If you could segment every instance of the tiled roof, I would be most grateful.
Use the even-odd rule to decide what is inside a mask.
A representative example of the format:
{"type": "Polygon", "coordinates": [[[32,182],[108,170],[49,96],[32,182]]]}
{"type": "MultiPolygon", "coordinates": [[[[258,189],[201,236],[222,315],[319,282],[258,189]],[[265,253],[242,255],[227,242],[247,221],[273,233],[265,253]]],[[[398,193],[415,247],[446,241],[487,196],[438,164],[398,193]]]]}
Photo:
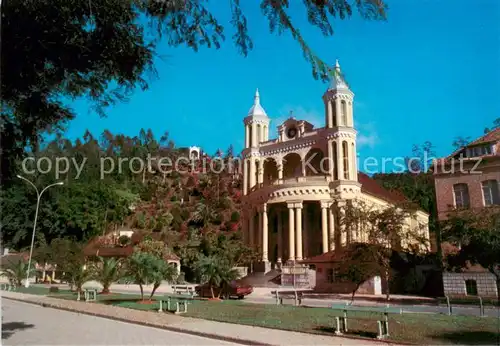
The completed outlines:
{"type": "Polygon", "coordinates": [[[393,190],[392,191],[385,188],[381,185],[375,180],[364,173],[360,172],[358,174],[358,180],[362,185],[361,190],[363,192],[379,198],[389,202],[397,203],[398,202],[408,202],[408,199],[401,193],[399,191],[393,190]]]}
{"type": "Polygon", "coordinates": [[[494,129],[486,134],[478,138],[467,145],[466,147],[473,146],[478,144],[487,143],[498,141],[500,141],[500,127],[494,129]]]}
{"type": "MultiPolygon", "coordinates": [[[[152,239],[156,240],[160,240],[160,234],[155,232],[151,233],[143,232],[139,231],[133,233],[131,239],[131,244],[123,247],[117,246],[102,246],[99,242],[99,237],[94,238],[85,246],[83,251],[85,256],[117,257],[127,257],[131,255],[134,251],[134,246],[138,244],[146,235],[150,235],[152,239]]],[[[179,257],[174,254],[168,254],[165,258],[165,260],[169,260],[178,261],[179,257]]]]}
{"type": "Polygon", "coordinates": [[[11,252],[10,254],[4,255],[0,257],[0,266],[5,266],[11,264],[9,263],[14,263],[18,262],[22,260],[27,261],[29,257],[29,253],[25,253],[11,252]]]}
{"type": "Polygon", "coordinates": [[[447,162],[461,152],[466,148],[478,145],[483,144],[500,141],[500,127],[494,129],[482,136],[467,144],[467,145],[456,150],[446,157],[437,159],[437,161],[441,163],[445,163],[447,162]]]}

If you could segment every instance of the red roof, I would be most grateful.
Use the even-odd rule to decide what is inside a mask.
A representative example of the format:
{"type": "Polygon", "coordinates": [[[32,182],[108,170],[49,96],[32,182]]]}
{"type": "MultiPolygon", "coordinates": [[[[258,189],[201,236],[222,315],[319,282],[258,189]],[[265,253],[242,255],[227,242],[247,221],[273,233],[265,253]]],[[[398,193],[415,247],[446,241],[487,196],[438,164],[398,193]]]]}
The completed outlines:
{"type": "MultiPolygon", "coordinates": [[[[83,251],[85,256],[115,257],[127,257],[131,255],[134,251],[134,246],[138,244],[146,235],[150,235],[152,239],[156,240],[160,240],[160,235],[156,233],[139,232],[141,231],[132,233],[131,241],[131,245],[121,246],[104,246],[98,243],[101,237],[95,237],[85,246],[83,251]]],[[[174,254],[167,254],[164,259],[167,260],[178,261],[179,257],[174,254]]]]}
{"type": "Polygon", "coordinates": [[[464,149],[470,147],[482,144],[496,142],[500,141],[500,127],[498,127],[490,131],[484,135],[467,144],[467,145],[460,148],[456,150],[446,157],[437,159],[437,161],[441,163],[445,163],[447,162],[458,154],[464,149]]]}
{"type": "Polygon", "coordinates": [[[389,190],[385,188],[381,185],[374,179],[364,173],[360,172],[358,174],[358,180],[362,185],[361,190],[363,192],[379,198],[389,202],[408,202],[408,200],[401,192],[394,190],[389,190]]]}
{"type": "Polygon", "coordinates": [[[473,141],[466,146],[466,147],[473,146],[479,144],[488,143],[493,142],[500,141],[500,127],[499,127],[492,130],[486,134],[473,141]]]}

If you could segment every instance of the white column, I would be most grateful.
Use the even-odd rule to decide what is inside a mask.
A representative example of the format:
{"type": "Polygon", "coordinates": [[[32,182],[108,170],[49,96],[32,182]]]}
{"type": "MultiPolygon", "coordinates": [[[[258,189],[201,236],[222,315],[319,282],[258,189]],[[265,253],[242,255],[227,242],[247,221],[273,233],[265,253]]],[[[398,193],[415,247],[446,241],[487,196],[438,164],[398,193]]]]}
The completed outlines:
{"type": "Polygon", "coordinates": [[[282,236],[283,238],[282,221],[282,211],[281,209],[277,209],[277,238],[278,236],[277,243],[278,243],[277,250],[278,254],[277,255],[277,261],[278,263],[282,263],[283,253],[283,243],[282,236]]]}
{"type": "Polygon", "coordinates": [[[337,96],[335,100],[336,114],[336,122],[338,126],[345,126],[347,125],[342,123],[341,108],[341,99],[337,96]]]}
{"type": "Polygon", "coordinates": [[[302,232],[302,203],[298,204],[295,204],[296,208],[296,240],[297,238],[296,247],[297,251],[296,252],[296,259],[298,260],[302,260],[303,258],[303,253],[302,232]]]}
{"type": "Polygon", "coordinates": [[[259,250],[263,250],[262,236],[263,232],[263,214],[262,210],[258,210],[258,234],[257,232],[258,246],[259,250]]]}
{"type": "Polygon", "coordinates": [[[289,214],[289,260],[295,261],[295,227],[294,208],[294,204],[288,204],[289,214]]]}
{"type": "Polygon", "coordinates": [[[334,172],[333,168],[336,164],[333,159],[334,158],[333,149],[332,140],[327,140],[327,145],[328,165],[328,173],[331,179],[333,180],[334,176],[334,172]]]}
{"type": "Polygon", "coordinates": [[[351,156],[352,154],[351,163],[351,172],[352,170],[351,180],[357,181],[358,180],[357,175],[357,169],[358,171],[357,164],[357,160],[356,145],[354,141],[352,144],[351,142],[351,156]]]}
{"type": "Polygon", "coordinates": [[[339,212],[339,218],[341,246],[343,247],[347,245],[347,237],[345,221],[345,211],[344,206],[345,208],[345,203],[340,203],[340,201],[337,205],[339,212]]]}
{"type": "Polygon", "coordinates": [[[321,217],[322,223],[322,252],[325,253],[329,251],[328,240],[328,234],[327,217],[327,213],[328,203],[326,202],[321,202],[321,209],[322,219],[321,217]]]}
{"type": "Polygon", "coordinates": [[[283,162],[282,158],[278,158],[277,161],[278,177],[279,180],[283,180],[283,162]]]}
{"type": "Polygon", "coordinates": [[[263,185],[264,180],[264,159],[261,158],[258,162],[258,180],[259,188],[262,183],[263,185]]]}
{"type": "Polygon", "coordinates": [[[257,128],[258,130],[257,124],[253,123],[251,123],[251,132],[252,136],[251,137],[251,141],[250,146],[252,147],[256,147],[257,145],[257,128]]]}
{"type": "Polygon", "coordinates": [[[333,101],[329,100],[327,102],[327,127],[329,128],[333,127],[333,117],[332,102],[333,101]]]}
{"type": "Polygon", "coordinates": [[[245,126],[245,148],[248,148],[250,145],[250,131],[249,126],[247,123],[245,126]]]}
{"type": "Polygon", "coordinates": [[[249,174],[250,175],[249,180],[249,191],[255,186],[256,182],[256,166],[254,158],[250,157],[249,163],[250,167],[249,174]]]}
{"type": "Polygon", "coordinates": [[[308,206],[306,209],[306,205],[303,205],[303,226],[302,230],[303,238],[303,259],[304,259],[308,258],[309,254],[309,236],[308,232],[310,227],[309,228],[308,206]]]}
{"type": "Polygon", "coordinates": [[[262,257],[262,261],[268,261],[268,220],[267,207],[267,203],[263,204],[262,219],[262,231],[263,229],[262,236],[262,250],[263,248],[262,257]]]}
{"type": "Polygon", "coordinates": [[[243,195],[247,195],[248,191],[248,165],[249,163],[247,159],[244,159],[243,162],[243,195]]]}
{"type": "Polygon", "coordinates": [[[334,206],[333,204],[328,208],[329,212],[329,251],[331,251],[335,250],[335,230],[334,211],[334,206]]]}

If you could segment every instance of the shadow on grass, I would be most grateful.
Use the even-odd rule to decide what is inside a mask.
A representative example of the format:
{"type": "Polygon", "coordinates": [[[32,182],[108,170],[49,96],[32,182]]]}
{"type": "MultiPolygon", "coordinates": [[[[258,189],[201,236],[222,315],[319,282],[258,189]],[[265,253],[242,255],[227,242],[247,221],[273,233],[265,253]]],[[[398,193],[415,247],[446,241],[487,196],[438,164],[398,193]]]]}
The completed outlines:
{"type": "Polygon", "coordinates": [[[496,333],[488,331],[463,331],[459,332],[451,332],[439,334],[434,336],[433,339],[440,339],[444,341],[450,342],[463,345],[489,345],[500,344],[500,332],[496,333]]]}
{"type": "Polygon", "coordinates": [[[23,322],[8,322],[6,323],[2,323],[2,340],[7,339],[10,337],[17,331],[23,330],[36,327],[32,324],[27,324],[23,322]]]}
{"type": "MultiPolygon", "coordinates": [[[[372,339],[377,337],[376,333],[359,330],[348,330],[345,334],[345,335],[349,335],[367,338],[372,338],[372,339]]],[[[335,328],[331,327],[321,326],[319,326],[314,328],[314,330],[318,331],[318,332],[330,334],[335,334],[335,328]]]]}

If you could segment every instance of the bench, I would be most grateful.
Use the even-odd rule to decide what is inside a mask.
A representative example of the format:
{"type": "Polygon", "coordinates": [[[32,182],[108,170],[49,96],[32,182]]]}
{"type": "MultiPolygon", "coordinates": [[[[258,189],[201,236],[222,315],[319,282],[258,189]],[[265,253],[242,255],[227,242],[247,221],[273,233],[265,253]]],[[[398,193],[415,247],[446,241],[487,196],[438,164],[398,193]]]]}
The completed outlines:
{"type": "Polygon", "coordinates": [[[160,304],[158,312],[162,312],[164,304],[166,305],[166,309],[165,311],[169,312],[171,309],[172,304],[172,300],[174,299],[178,300],[175,303],[175,308],[176,308],[174,312],[176,314],[186,313],[187,311],[187,306],[189,302],[190,301],[194,299],[193,297],[188,297],[182,296],[174,297],[168,296],[168,297],[160,299],[160,304]]]}
{"type": "MultiPolygon", "coordinates": [[[[95,288],[85,288],[84,291],[84,298],[86,302],[96,301],[97,299],[97,289],[95,288]]],[[[80,296],[79,292],[77,300],[79,300],[80,296]]]]}
{"type": "Polygon", "coordinates": [[[188,295],[193,296],[196,294],[195,289],[193,286],[183,285],[173,285],[172,288],[175,294],[183,295],[184,294],[188,295]]]}
{"type": "Polygon", "coordinates": [[[293,300],[294,305],[297,306],[302,306],[303,292],[299,292],[295,291],[292,293],[285,293],[279,294],[278,290],[277,289],[275,293],[276,305],[283,305],[285,299],[286,300],[293,300]]]}
{"type": "Polygon", "coordinates": [[[15,290],[15,286],[9,283],[2,283],[0,287],[1,290],[10,291],[11,291],[15,290]]]}
{"type": "MultiPolygon", "coordinates": [[[[367,313],[376,316],[376,318],[378,329],[378,334],[377,339],[384,339],[389,336],[388,314],[402,314],[402,309],[393,307],[359,306],[345,305],[332,305],[331,308],[339,314],[335,317],[336,325],[335,332],[338,336],[348,331],[347,323],[348,313],[367,313]]],[[[349,317],[355,319],[363,319],[365,318],[353,317],[349,317]]]]}

